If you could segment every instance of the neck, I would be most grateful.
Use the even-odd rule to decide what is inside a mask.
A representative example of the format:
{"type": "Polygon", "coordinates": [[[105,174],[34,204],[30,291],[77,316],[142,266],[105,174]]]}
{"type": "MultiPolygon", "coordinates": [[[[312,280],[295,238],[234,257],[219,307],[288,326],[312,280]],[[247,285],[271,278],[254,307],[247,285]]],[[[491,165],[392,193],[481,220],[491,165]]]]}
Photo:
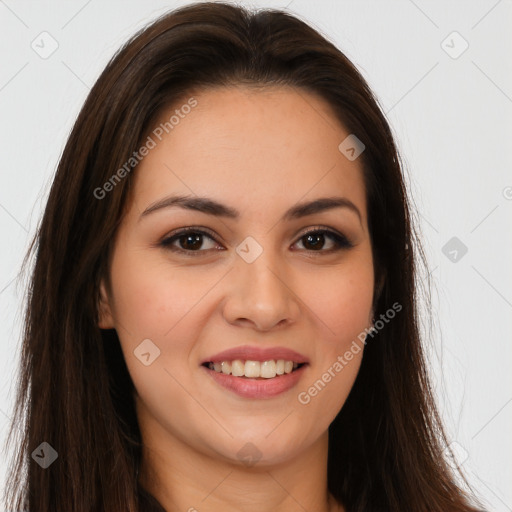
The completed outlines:
{"type": "Polygon", "coordinates": [[[146,417],[140,424],[144,448],[139,480],[142,486],[159,501],[168,512],[179,511],[195,512],[201,510],[229,512],[293,512],[306,510],[312,512],[335,512],[344,510],[327,491],[327,472],[328,432],[324,433],[315,443],[295,457],[280,463],[271,465],[262,460],[250,465],[209,455],[185,444],[165,430],[153,419],[146,417]],[[151,436],[145,436],[144,432],[151,432],[151,436]]]}

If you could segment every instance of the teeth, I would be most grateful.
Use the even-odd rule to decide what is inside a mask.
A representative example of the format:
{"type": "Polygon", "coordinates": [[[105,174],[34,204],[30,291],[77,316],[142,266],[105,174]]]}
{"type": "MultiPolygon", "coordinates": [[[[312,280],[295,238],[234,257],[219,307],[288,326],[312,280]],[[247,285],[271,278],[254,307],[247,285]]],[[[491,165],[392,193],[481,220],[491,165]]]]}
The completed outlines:
{"type": "Polygon", "coordinates": [[[271,361],[266,361],[261,363],[260,368],[260,376],[264,378],[272,378],[276,376],[276,362],[273,360],[269,360],[271,361]]]}
{"type": "Polygon", "coordinates": [[[243,376],[245,371],[245,367],[244,363],[240,360],[235,360],[232,362],[231,369],[231,374],[234,376],[243,376]]]}
{"type": "Polygon", "coordinates": [[[260,377],[260,366],[261,366],[259,361],[255,361],[247,360],[245,363],[244,371],[244,375],[247,377],[254,378],[260,377]]]}
{"type": "Polygon", "coordinates": [[[231,374],[231,368],[232,366],[230,362],[228,361],[224,361],[221,363],[222,373],[227,374],[231,374]]]}
{"type": "Polygon", "coordinates": [[[273,378],[277,375],[281,375],[290,373],[298,367],[298,362],[288,361],[281,360],[256,361],[250,360],[242,361],[244,360],[225,361],[208,364],[208,368],[213,370],[219,373],[230,374],[234,376],[242,376],[250,378],[273,378]]]}

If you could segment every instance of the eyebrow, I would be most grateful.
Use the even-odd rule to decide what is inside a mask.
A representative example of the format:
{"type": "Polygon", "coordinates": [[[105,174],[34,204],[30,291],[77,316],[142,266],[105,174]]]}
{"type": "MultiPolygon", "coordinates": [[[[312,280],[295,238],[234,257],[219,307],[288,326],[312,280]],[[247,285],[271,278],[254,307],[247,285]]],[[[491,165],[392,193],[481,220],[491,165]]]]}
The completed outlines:
{"type": "MultiPolygon", "coordinates": [[[[240,218],[240,212],[233,208],[206,197],[190,196],[168,196],[152,204],[145,209],[140,216],[139,220],[148,215],[154,212],[165,208],[176,207],[197,211],[207,214],[236,220],[240,218]]],[[[362,219],[360,211],[354,203],[347,198],[334,196],[336,197],[325,197],[310,201],[297,204],[286,211],[281,218],[281,221],[289,221],[297,219],[336,208],[346,208],[354,212],[359,218],[360,223],[362,224],[362,219]]]]}

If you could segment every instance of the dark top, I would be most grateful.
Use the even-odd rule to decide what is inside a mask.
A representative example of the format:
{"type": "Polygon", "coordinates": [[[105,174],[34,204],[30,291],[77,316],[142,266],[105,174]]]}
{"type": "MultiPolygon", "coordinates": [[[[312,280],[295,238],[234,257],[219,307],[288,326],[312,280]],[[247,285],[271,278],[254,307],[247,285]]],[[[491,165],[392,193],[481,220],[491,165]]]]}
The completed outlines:
{"type": "Polygon", "coordinates": [[[167,512],[153,495],[146,491],[143,487],[139,485],[138,487],[139,503],[139,512],[167,512]]]}

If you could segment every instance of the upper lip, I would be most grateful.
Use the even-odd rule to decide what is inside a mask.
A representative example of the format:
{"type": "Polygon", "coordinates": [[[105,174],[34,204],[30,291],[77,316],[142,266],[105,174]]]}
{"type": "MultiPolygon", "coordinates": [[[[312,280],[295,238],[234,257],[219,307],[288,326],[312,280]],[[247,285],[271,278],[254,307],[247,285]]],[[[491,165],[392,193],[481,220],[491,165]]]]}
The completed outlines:
{"type": "Polygon", "coordinates": [[[309,359],[305,356],[293,350],[283,347],[274,347],[266,348],[255,346],[250,346],[246,345],[225,350],[209,357],[203,360],[201,364],[212,362],[232,361],[237,359],[242,360],[264,361],[281,359],[301,363],[308,363],[309,359]]]}

